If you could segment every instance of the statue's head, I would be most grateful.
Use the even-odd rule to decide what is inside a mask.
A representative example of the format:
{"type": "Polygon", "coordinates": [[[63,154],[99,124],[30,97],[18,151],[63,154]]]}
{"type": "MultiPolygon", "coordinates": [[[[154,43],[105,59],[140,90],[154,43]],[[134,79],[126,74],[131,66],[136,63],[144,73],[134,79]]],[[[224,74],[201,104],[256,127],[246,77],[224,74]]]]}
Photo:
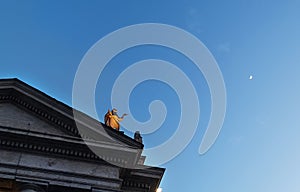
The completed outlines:
{"type": "Polygon", "coordinates": [[[117,109],[115,108],[112,109],[112,114],[115,115],[117,114],[117,109]]]}

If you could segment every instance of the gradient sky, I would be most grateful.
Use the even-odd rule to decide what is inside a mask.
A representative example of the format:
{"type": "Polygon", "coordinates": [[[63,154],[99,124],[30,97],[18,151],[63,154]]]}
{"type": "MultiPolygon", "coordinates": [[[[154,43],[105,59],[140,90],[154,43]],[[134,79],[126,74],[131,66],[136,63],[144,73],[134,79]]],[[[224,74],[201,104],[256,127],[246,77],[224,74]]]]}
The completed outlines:
{"type": "MultiPolygon", "coordinates": [[[[197,89],[201,110],[200,122],[193,140],[183,152],[168,163],[161,165],[167,169],[161,184],[164,192],[255,192],[299,192],[300,188],[300,84],[300,1],[295,0],[277,1],[266,0],[198,1],[111,1],[28,1],[0,0],[0,78],[16,77],[72,107],[72,86],[76,71],[82,58],[92,45],[109,33],[126,26],[141,23],[163,23],[182,28],[199,38],[211,52],[218,63],[224,78],[227,94],[227,111],[223,127],[216,142],[210,150],[203,155],[198,155],[198,149],[210,116],[210,93],[203,74],[195,69],[191,62],[181,55],[169,49],[155,46],[142,46],[126,50],[114,58],[105,69],[99,78],[96,91],[96,103],[99,116],[105,113],[107,109],[112,107],[110,103],[110,94],[113,83],[119,73],[136,61],[153,58],[167,60],[182,69],[189,77],[197,89]]],[[[149,119],[148,106],[151,101],[157,99],[164,101],[168,111],[166,121],[158,131],[148,135],[143,135],[146,148],[158,145],[168,138],[176,130],[180,115],[180,105],[177,94],[166,84],[156,81],[147,81],[137,86],[131,95],[130,104],[132,115],[141,121],[149,119]]],[[[130,136],[134,134],[123,129],[130,136]]],[[[151,164],[151,157],[147,162],[151,164]]]]}

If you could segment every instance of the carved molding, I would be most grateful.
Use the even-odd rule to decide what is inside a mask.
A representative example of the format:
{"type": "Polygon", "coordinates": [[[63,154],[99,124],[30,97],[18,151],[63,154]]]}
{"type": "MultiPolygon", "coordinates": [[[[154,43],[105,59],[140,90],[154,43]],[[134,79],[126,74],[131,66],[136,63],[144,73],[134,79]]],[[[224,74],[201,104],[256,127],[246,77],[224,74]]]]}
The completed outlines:
{"type": "Polygon", "coordinates": [[[150,184],[142,182],[138,182],[133,180],[124,180],[122,184],[122,188],[135,188],[149,190],[150,188],[150,184]]]}
{"type": "Polygon", "coordinates": [[[75,136],[80,137],[81,137],[79,134],[77,129],[68,124],[47,112],[47,111],[40,109],[17,97],[12,95],[0,95],[0,102],[3,101],[10,101],[23,107],[31,111],[42,118],[47,119],[45,120],[50,121],[54,124],[69,132],[73,133],[75,136]]]}
{"type": "Polygon", "coordinates": [[[15,134],[13,137],[8,134],[0,130],[0,147],[5,148],[25,151],[30,152],[39,153],[47,155],[56,155],[66,157],[73,159],[75,157],[80,159],[96,161],[103,161],[104,160],[109,162],[113,162],[126,165],[128,162],[128,157],[123,157],[125,158],[115,156],[112,152],[110,156],[103,155],[99,156],[95,155],[92,151],[88,149],[84,143],[74,143],[72,147],[69,143],[62,141],[54,141],[59,143],[56,145],[51,145],[50,138],[48,143],[46,138],[38,138],[26,135],[24,136],[20,135],[18,139],[15,134]]]}

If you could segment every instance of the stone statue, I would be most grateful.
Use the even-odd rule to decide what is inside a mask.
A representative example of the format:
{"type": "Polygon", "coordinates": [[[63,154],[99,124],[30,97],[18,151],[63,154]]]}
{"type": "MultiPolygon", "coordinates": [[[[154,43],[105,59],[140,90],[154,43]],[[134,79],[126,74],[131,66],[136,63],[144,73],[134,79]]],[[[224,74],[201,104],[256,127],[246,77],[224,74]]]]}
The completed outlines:
{"type": "Polygon", "coordinates": [[[142,137],[139,131],[136,131],[134,135],[134,139],[138,142],[143,143],[142,137]]]}
{"type": "Polygon", "coordinates": [[[105,115],[104,120],[106,125],[114,129],[119,131],[120,127],[120,126],[119,122],[122,121],[127,114],[126,113],[124,114],[120,117],[117,115],[117,109],[113,108],[111,112],[108,108],[108,112],[105,115]]]}

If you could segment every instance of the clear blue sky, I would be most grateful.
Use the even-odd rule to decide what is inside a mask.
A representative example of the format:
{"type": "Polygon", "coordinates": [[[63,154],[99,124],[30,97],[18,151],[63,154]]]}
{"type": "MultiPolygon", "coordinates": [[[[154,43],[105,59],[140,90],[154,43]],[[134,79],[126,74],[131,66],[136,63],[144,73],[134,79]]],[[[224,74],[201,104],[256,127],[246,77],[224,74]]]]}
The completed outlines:
{"type": "MultiPolygon", "coordinates": [[[[171,50],[153,46],[138,47],[125,51],[112,60],[99,79],[96,92],[97,111],[100,117],[110,106],[110,93],[113,81],[124,68],[141,59],[155,58],[168,60],[184,70],[196,86],[201,106],[201,114],[198,129],[192,141],[180,155],[162,166],[168,168],[161,184],[164,192],[254,192],[298,192],[300,188],[300,84],[300,1],[295,0],[277,1],[266,0],[212,1],[87,1],[27,1],[1,0],[0,8],[0,78],[16,77],[67,104],[72,106],[72,85],[78,65],[89,48],[101,38],[111,32],[125,26],[141,23],[162,23],[177,26],[193,34],[203,42],[215,57],[223,74],[227,93],[227,111],[223,127],[217,141],[205,155],[198,155],[198,149],[210,116],[210,95],[209,90],[201,72],[197,71],[189,61],[171,50]],[[248,79],[251,74],[253,79],[248,79]]],[[[145,148],[155,146],[167,139],[176,129],[180,116],[180,103],[175,93],[168,85],[155,81],[147,81],[136,87],[130,98],[131,115],[142,121],[149,119],[148,104],[155,99],[162,99],[168,109],[167,119],[159,130],[149,135],[144,135],[145,148]]],[[[124,131],[132,137],[132,133],[124,131]]]]}

